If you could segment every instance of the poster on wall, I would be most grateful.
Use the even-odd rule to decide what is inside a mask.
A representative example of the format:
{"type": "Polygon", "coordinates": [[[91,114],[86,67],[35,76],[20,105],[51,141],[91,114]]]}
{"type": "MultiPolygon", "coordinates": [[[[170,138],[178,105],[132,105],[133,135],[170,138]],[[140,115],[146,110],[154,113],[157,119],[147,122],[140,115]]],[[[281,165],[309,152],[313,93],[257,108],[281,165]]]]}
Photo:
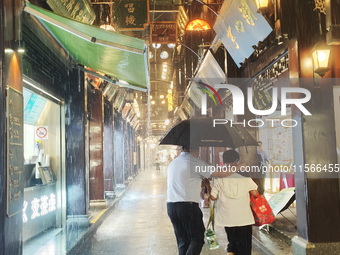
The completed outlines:
{"type": "Polygon", "coordinates": [[[36,140],[39,140],[48,139],[48,126],[36,126],[35,129],[35,134],[36,140]]]}

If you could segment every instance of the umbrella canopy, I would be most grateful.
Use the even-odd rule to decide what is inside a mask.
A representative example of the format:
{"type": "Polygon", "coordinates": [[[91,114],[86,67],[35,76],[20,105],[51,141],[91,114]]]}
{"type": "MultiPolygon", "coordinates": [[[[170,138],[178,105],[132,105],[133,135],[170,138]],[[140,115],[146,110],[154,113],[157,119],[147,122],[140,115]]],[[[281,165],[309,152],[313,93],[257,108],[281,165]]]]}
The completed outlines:
{"type": "Polygon", "coordinates": [[[202,117],[198,118],[195,118],[184,120],[178,123],[168,131],[168,132],[160,141],[160,145],[177,145],[189,147],[226,147],[235,148],[243,146],[257,146],[257,142],[247,131],[243,126],[232,126],[225,124],[220,124],[213,126],[213,119],[210,117],[202,117]]]}

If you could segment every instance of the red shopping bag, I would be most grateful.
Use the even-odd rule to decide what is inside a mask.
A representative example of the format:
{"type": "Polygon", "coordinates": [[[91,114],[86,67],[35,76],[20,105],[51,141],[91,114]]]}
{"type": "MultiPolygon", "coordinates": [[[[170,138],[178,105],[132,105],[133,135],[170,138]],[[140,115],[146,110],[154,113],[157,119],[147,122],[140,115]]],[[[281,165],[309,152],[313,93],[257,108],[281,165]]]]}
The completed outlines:
{"type": "Polygon", "coordinates": [[[250,205],[254,216],[255,222],[254,226],[260,226],[265,224],[269,224],[275,221],[275,216],[268,202],[264,196],[263,195],[255,196],[254,196],[250,194],[250,205]]]}

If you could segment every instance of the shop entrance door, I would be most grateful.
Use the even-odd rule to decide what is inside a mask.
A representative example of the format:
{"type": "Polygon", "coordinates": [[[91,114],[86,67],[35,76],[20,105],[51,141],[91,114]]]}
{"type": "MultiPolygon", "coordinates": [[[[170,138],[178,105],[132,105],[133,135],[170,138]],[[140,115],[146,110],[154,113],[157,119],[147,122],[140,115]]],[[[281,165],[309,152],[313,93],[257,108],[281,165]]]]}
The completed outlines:
{"type": "Polygon", "coordinates": [[[66,219],[65,215],[66,201],[64,156],[63,151],[64,132],[62,111],[64,112],[62,102],[52,95],[45,93],[43,89],[38,90],[33,86],[35,82],[25,76],[24,82],[25,86],[23,90],[24,100],[24,156],[25,160],[24,177],[24,187],[23,222],[23,242],[51,229],[64,227],[66,219]]]}

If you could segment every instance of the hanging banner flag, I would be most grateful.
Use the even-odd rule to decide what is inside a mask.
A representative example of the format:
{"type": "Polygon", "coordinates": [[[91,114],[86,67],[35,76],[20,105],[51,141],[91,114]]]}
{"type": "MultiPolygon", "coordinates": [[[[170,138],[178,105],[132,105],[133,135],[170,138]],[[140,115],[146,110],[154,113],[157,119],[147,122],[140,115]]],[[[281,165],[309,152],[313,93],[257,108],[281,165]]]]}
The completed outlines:
{"type": "Polygon", "coordinates": [[[245,59],[249,57],[254,51],[253,45],[257,45],[259,41],[262,41],[271,33],[272,29],[266,20],[261,14],[257,12],[257,7],[254,0],[225,0],[220,11],[221,14],[218,17],[214,26],[214,29],[218,37],[222,42],[238,67],[240,67],[240,63],[243,63],[245,59]]]}
{"type": "Polygon", "coordinates": [[[115,21],[118,27],[118,30],[145,30],[149,22],[149,17],[148,12],[149,0],[123,0],[115,3],[114,8],[115,17],[115,21]]]}
{"type": "Polygon", "coordinates": [[[92,25],[94,21],[96,16],[94,11],[91,5],[89,0],[47,0],[46,2],[55,13],[68,18],[79,21],[80,22],[92,25]]]}

